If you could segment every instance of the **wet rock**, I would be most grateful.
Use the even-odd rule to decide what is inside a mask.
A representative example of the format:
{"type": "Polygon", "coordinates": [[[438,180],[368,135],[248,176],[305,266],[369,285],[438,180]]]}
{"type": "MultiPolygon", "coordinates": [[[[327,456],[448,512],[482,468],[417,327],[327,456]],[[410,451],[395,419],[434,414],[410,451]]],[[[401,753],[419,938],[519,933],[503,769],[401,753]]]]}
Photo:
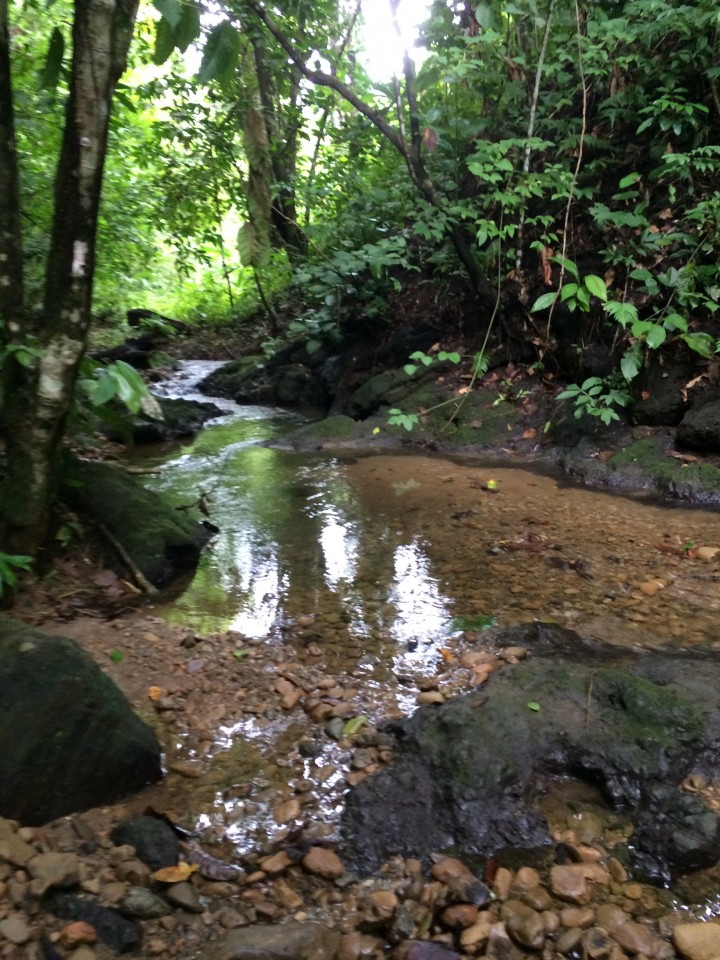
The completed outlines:
{"type": "Polygon", "coordinates": [[[336,960],[364,960],[381,955],[383,945],[382,941],[373,936],[355,931],[343,937],[336,956],[336,960]]]}
{"type": "Polygon", "coordinates": [[[170,913],[171,909],[167,902],[144,887],[131,886],[128,890],[120,904],[120,911],[126,916],[141,919],[150,919],[162,917],[170,913]]]}
{"type": "Polygon", "coordinates": [[[302,859],[302,865],[308,872],[329,880],[338,879],[345,873],[345,867],[338,855],[334,851],[314,845],[302,859]]]}
{"type": "Polygon", "coordinates": [[[720,923],[714,922],[701,922],[689,924],[678,924],[673,931],[673,941],[676,948],[686,960],[718,960],[720,956],[720,923]]]}
{"type": "Polygon", "coordinates": [[[537,950],[541,949],[545,942],[545,923],[540,913],[518,900],[509,900],[503,906],[501,915],[506,924],[506,928],[512,939],[520,946],[528,949],[537,950]]]}
{"type": "MultiPolygon", "coordinates": [[[[395,760],[349,793],[342,824],[344,856],[362,872],[369,872],[393,854],[424,857],[454,845],[483,856],[508,846],[535,848],[552,842],[534,801],[543,782],[565,775],[601,785],[611,804],[635,813],[639,865],[646,875],[665,881],[671,872],[681,873],[715,863],[720,845],[720,818],[693,795],[678,792],[676,783],[702,759],[710,769],[720,771],[713,745],[720,734],[720,666],[705,657],[694,668],[684,656],[626,653],[620,665],[616,649],[589,642],[573,632],[550,624],[534,624],[505,631],[498,640],[506,646],[527,646],[533,658],[495,672],[482,689],[415,712],[410,718],[387,725],[398,737],[395,760]],[[573,652],[574,662],[555,660],[552,653],[573,652]],[[540,711],[528,710],[528,702],[541,704],[540,711]]],[[[577,870],[579,904],[588,902],[589,891],[577,870]]]]}
{"type": "MultiPolygon", "coordinates": [[[[47,635],[0,616],[0,701],[3,705],[0,721],[0,813],[28,824],[39,824],[77,810],[112,802],[161,777],[160,748],[153,731],[134,714],[120,690],[73,641],[62,637],[47,635]]],[[[26,851],[2,829],[0,843],[11,844],[12,856],[23,858],[26,851]]]]}
{"type": "Polygon", "coordinates": [[[94,927],[83,921],[77,921],[67,925],[60,931],[59,942],[65,949],[71,949],[81,944],[92,944],[96,942],[97,938],[97,934],[94,927]]]}
{"type": "Polygon", "coordinates": [[[601,928],[597,927],[585,933],[582,941],[584,952],[583,956],[589,960],[608,960],[611,956],[616,946],[614,942],[607,932],[601,928]]]}
{"type": "Polygon", "coordinates": [[[558,954],[565,955],[574,954],[579,948],[582,942],[583,936],[582,930],[578,928],[573,928],[562,931],[558,936],[556,940],[555,947],[558,954]]]}
{"type": "Polygon", "coordinates": [[[168,902],[191,913],[202,913],[204,909],[197,891],[191,883],[187,882],[180,882],[169,886],[165,892],[165,896],[168,902]]]}
{"type": "Polygon", "coordinates": [[[658,939],[648,927],[634,921],[629,920],[612,931],[612,936],[623,949],[631,954],[643,954],[650,957],[655,955],[658,939]]]}
{"type": "Polygon", "coordinates": [[[28,942],[31,936],[31,932],[24,916],[18,913],[12,913],[0,921],[0,935],[6,939],[11,943],[17,945],[22,945],[28,942]]]}
{"type": "Polygon", "coordinates": [[[204,948],[200,960],[333,960],[341,939],[340,933],[317,923],[302,923],[293,921],[286,924],[259,925],[231,930],[204,948]]]}
{"type": "Polygon", "coordinates": [[[437,943],[422,941],[413,941],[405,944],[398,952],[398,956],[399,960],[461,960],[460,955],[448,947],[437,943]]]}
{"type": "Polygon", "coordinates": [[[601,865],[580,863],[576,864],[556,865],[552,867],[550,877],[551,889],[554,896],[582,905],[589,903],[594,896],[594,884],[608,885],[610,881],[609,873],[601,865]]]}
{"type": "Polygon", "coordinates": [[[31,891],[35,896],[40,897],[52,888],[67,888],[76,885],[79,881],[79,861],[77,855],[70,853],[47,852],[36,855],[26,866],[32,878],[31,891]]]}
{"type": "MultiPolygon", "coordinates": [[[[97,461],[87,462],[70,459],[64,470],[63,500],[81,514],[102,524],[123,548],[148,581],[158,587],[166,585],[179,575],[195,569],[203,547],[211,536],[211,531],[175,508],[159,494],[144,487],[136,478],[113,466],[97,461]]],[[[108,563],[116,562],[115,548],[108,547],[108,563]]]]}
{"type": "Polygon", "coordinates": [[[94,901],[72,894],[51,892],[43,899],[42,904],[50,912],[63,919],[76,921],[81,919],[94,927],[100,940],[112,949],[120,953],[138,950],[142,942],[142,930],[136,922],[120,915],[117,911],[99,905],[94,901]]]}
{"type": "MultiPolygon", "coordinates": [[[[156,443],[195,435],[209,419],[222,415],[222,409],[213,403],[176,398],[157,398],[163,414],[163,420],[154,419],[141,414],[131,420],[129,428],[131,442],[139,445],[156,443]]],[[[106,434],[111,439],[123,441],[128,440],[122,430],[106,430],[106,434]]]]}
{"type": "Polygon", "coordinates": [[[154,871],[164,867],[177,865],[180,854],[180,849],[177,836],[169,825],[155,817],[147,816],[139,816],[120,822],[112,831],[110,835],[115,846],[129,845],[133,847],[139,859],[154,871]]]}
{"type": "Polygon", "coordinates": [[[694,407],[685,414],[678,427],[677,434],[677,440],[680,444],[701,450],[714,451],[720,451],[720,400],[714,400],[701,406],[694,407]]]}
{"type": "Polygon", "coordinates": [[[5,860],[17,866],[22,867],[36,854],[35,849],[23,840],[18,834],[12,821],[0,818],[0,860],[5,860]]]}

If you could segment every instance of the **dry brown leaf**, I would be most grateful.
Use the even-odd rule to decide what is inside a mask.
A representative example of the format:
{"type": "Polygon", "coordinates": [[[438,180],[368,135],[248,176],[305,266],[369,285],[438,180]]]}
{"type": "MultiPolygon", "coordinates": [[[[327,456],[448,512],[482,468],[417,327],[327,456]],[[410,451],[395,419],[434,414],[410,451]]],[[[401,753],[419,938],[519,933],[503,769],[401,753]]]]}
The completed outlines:
{"type": "Polygon", "coordinates": [[[158,870],[151,874],[152,879],[165,883],[178,883],[186,880],[198,869],[197,865],[188,863],[181,860],[177,865],[165,867],[158,870]]]}
{"type": "Polygon", "coordinates": [[[150,686],[148,689],[148,696],[154,703],[160,699],[164,696],[164,692],[162,688],[157,686],[150,686]]]}

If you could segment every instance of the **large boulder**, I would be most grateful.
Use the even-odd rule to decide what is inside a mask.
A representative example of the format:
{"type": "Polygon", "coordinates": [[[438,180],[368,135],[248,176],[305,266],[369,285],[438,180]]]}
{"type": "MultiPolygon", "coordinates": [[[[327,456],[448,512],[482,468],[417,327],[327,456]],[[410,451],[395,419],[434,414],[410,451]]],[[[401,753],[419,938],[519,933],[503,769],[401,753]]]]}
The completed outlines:
{"type": "Polygon", "coordinates": [[[75,811],[114,801],[161,778],[160,747],[153,730],[135,714],[119,689],[73,640],[36,631],[0,615],[0,815],[33,826],[75,811]]]}
{"type": "Polygon", "coordinates": [[[271,361],[261,356],[253,355],[229,362],[213,372],[200,383],[199,388],[207,394],[229,398],[240,404],[250,403],[277,404],[300,409],[325,407],[329,402],[329,392],[318,364],[276,357],[271,361]]]}
{"type": "Polygon", "coordinates": [[[102,428],[103,432],[110,440],[137,445],[159,443],[193,436],[202,428],[206,421],[222,415],[223,410],[213,403],[177,398],[156,398],[162,411],[163,419],[157,419],[142,413],[130,418],[125,411],[111,410],[105,419],[102,428]]]}
{"type": "Polygon", "coordinates": [[[110,464],[69,459],[65,468],[62,497],[73,509],[101,525],[122,548],[136,569],[155,587],[165,586],[176,576],[191,571],[196,567],[202,549],[214,531],[206,525],[195,521],[173,507],[159,494],[143,487],[137,478],[110,464]]]}
{"type": "Polygon", "coordinates": [[[720,450],[720,400],[714,400],[699,406],[695,407],[686,413],[679,425],[677,431],[677,443],[693,448],[716,453],[720,450]]]}
{"type": "Polygon", "coordinates": [[[636,863],[647,877],[660,880],[712,864],[720,858],[720,817],[709,810],[698,796],[680,791],[681,781],[695,771],[714,779],[720,771],[720,663],[716,657],[626,653],[587,641],[571,631],[550,625],[527,625],[501,635],[499,645],[522,644],[535,652],[527,661],[495,673],[482,688],[438,706],[426,707],[392,726],[398,742],[395,762],[351,791],[344,816],[345,855],[362,871],[370,871],[394,853],[427,858],[433,851],[454,848],[468,854],[488,855],[509,847],[538,847],[552,842],[536,802],[549,782],[559,777],[583,780],[599,788],[611,808],[625,810],[635,822],[636,863]]]}

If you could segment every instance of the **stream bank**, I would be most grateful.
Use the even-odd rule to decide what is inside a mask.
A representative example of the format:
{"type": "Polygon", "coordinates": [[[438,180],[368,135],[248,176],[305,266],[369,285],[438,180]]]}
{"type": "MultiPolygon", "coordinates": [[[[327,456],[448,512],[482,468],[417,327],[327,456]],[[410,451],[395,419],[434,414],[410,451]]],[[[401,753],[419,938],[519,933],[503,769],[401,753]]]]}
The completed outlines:
{"type": "MultiPolygon", "coordinates": [[[[145,933],[139,956],[248,957],[260,930],[265,958],[279,957],[300,926],[314,957],[336,949],[338,960],[366,957],[488,956],[516,959],[539,956],[690,958],[684,926],[709,930],[717,914],[717,878],[712,872],[673,894],[642,884],[615,853],[631,826],[596,797],[548,797],[552,861],[523,850],[501,863],[492,856],[430,868],[411,856],[396,857],[367,879],[357,878],[337,840],[345,791],[392,764],[395,745],[381,723],[483,688],[516,667],[519,652],[500,645],[498,631],[510,624],[550,619],[623,650],[714,646],[720,534],[714,514],[568,487],[556,476],[485,463],[462,464],[434,456],[301,456],[264,445],[220,422],[183,450],[160,458],[174,465],[156,478],[161,487],[180,477],[176,495],[190,501],[223,463],[226,492],[214,488],[210,515],[228,532],[233,549],[215,545],[202,560],[197,581],[178,602],[109,621],[69,615],[61,598],[48,619],[49,596],[29,598],[23,616],[82,642],[153,726],[166,748],[166,781],[111,808],[88,811],[20,836],[38,851],[77,856],[66,884],[94,904],[130,912],[139,887],[157,897],[139,922],[145,933]],[[229,877],[206,876],[198,869],[177,883],[178,904],[134,854],[109,839],[116,822],[150,810],[191,831],[204,854],[234,868],[229,877]],[[475,881],[488,883],[498,899],[487,903],[475,881]],[[256,510],[255,526],[248,528],[247,503],[256,510]],[[200,610],[199,600],[211,596],[211,610],[200,610]]],[[[27,941],[4,947],[6,957],[41,956],[40,933],[57,936],[68,922],[38,900],[29,854],[25,863],[5,865],[2,910],[29,929],[27,941]]],[[[255,410],[265,441],[283,431],[283,421],[255,410]]],[[[714,783],[688,782],[713,810],[714,783]]],[[[83,952],[104,960],[113,953],[102,943],[83,952]]]]}

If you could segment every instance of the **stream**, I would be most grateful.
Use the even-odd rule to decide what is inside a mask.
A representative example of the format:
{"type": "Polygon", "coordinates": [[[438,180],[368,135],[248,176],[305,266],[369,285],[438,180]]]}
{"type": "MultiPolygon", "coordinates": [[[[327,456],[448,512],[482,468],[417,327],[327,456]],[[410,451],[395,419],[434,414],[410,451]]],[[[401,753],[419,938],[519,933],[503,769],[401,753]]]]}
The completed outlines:
{"type": "MultiPolygon", "coordinates": [[[[464,650],[491,647],[494,629],[525,621],[549,620],[617,646],[682,649],[696,645],[720,649],[717,627],[720,596],[720,518],[715,512],[671,505],[640,495],[620,496],[573,486],[559,475],[531,467],[455,461],[418,455],[302,455],[266,446],[303,421],[294,412],[220,402],[224,412],[187,446],[151,456],[146,462],[160,471],[147,482],[182,507],[202,502],[219,531],[183,592],[151,610],[165,622],[211,638],[218,661],[229,654],[265,657],[256,689],[242,701],[242,719],[226,717],[237,681],[219,661],[205,684],[204,713],[215,721],[210,735],[178,737],[171,760],[204,764],[205,776],[166,787],[179,814],[243,853],[278,838],[288,821],[271,808],[279,789],[289,799],[301,792],[304,815],[332,833],[353,768],[353,756],[337,735],[325,736],[318,751],[298,755],[295,746],[308,730],[292,711],[277,708],[277,676],[324,689],[350,705],[342,717],[362,715],[370,724],[415,710],[419,691],[432,688],[437,677],[448,694],[470,689],[474,680],[460,665],[464,650]]],[[[193,389],[214,365],[188,361],[161,387],[162,395],[214,401],[193,389]]]]}

